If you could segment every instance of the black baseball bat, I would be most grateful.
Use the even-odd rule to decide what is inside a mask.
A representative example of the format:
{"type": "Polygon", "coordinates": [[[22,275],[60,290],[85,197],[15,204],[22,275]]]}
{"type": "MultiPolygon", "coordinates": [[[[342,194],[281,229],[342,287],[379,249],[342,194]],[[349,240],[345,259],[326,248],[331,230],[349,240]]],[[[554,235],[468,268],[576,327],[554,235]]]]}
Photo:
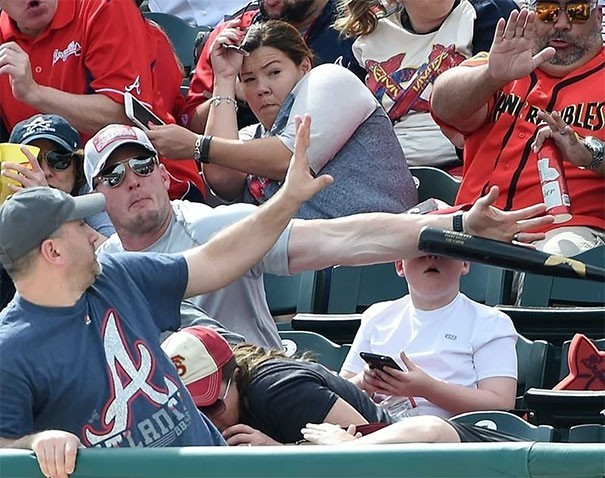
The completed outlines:
{"type": "Polygon", "coordinates": [[[530,248],[457,232],[449,231],[428,227],[423,227],[419,235],[418,246],[419,250],[430,253],[453,257],[458,259],[477,262],[508,269],[544,275],[587,279],[600,282],[605,282],[605,269],[584,263],[575,259],[557,255],[550,254],[530,248]]]}

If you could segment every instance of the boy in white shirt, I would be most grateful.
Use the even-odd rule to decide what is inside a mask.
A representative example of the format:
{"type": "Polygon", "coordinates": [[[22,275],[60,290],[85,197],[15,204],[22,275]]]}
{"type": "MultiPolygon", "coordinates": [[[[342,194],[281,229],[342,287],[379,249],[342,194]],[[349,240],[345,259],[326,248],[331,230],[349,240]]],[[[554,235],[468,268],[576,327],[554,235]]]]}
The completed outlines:
{"type": "Polygon", "coordinates": [[[469,411],[507,409],[514,408],[517,382],[516,332],[510,318],[496,309],[475,302],[460,293],[460,277],[469,271],[469,263],[432,255],[428,255],[404,261],[396,261],[397,274],[407,279],[410,293],[396,301],[376,303],[363,314],[360,328],[341,370],[340,374],[371,394],[387,396],[383,404],[398,418],[413,415],[435,415],[445,418],[469,411]],[[392,356],[406,371],[400,371],[390,367],[370,368],[359,356],[359,352],[369,352],[392,356]],[[409,410],[406,397],[413,397],[417,407],[409,410]]]}

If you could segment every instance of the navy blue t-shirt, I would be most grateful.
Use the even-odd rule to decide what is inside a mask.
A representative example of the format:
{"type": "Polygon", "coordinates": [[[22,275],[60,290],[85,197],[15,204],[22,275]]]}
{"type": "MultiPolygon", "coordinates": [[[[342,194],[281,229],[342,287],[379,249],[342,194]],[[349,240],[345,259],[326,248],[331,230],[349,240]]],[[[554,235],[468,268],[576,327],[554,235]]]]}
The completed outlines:
{"type": "Polygon", "coordinates": [[[0,316],[0,437],[14,438],[49,429],[64,430],[77,435],[85,446],[119,447],[140,446],[184,446],[223,445],[224,441],[214,426],[199,413],[170,360],[160,349],[159,336],[161,331],[178,329],[180,322],[179,306],[188,282],[187,265],[182,255],[143,253],[100,254],[101,274],[73,307],[43,307],[35,305],[17,295],[0,316]]]}

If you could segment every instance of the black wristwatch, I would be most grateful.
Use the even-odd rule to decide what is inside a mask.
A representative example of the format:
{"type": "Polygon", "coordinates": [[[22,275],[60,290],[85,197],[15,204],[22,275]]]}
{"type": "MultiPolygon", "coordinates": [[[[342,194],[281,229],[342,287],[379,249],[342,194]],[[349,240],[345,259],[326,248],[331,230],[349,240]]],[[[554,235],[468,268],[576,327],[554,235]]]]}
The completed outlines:
{"type": "Polygon", "coordinates": [[[592,157],[591,161],[586,168],[587,170],[595,171],[599,169],[604,159],[605,153],[605,144],[597,138],[591,136],[587,136],[582,140],[582,144],[590,151],[592,157]]]}

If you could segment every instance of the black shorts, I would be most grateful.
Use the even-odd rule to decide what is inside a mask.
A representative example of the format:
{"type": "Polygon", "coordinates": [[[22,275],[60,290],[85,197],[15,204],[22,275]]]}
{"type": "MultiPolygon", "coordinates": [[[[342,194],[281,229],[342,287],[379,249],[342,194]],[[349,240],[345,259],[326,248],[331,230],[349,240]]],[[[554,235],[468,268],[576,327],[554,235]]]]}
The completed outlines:
{"type": "Polygon", "coordinates": [[[461,442],[516,442],[529,441],[515,435],[500,431],[468,424],[457,423],[452,421],[447,422],[455,429],[459,436],[461,442]]]}

